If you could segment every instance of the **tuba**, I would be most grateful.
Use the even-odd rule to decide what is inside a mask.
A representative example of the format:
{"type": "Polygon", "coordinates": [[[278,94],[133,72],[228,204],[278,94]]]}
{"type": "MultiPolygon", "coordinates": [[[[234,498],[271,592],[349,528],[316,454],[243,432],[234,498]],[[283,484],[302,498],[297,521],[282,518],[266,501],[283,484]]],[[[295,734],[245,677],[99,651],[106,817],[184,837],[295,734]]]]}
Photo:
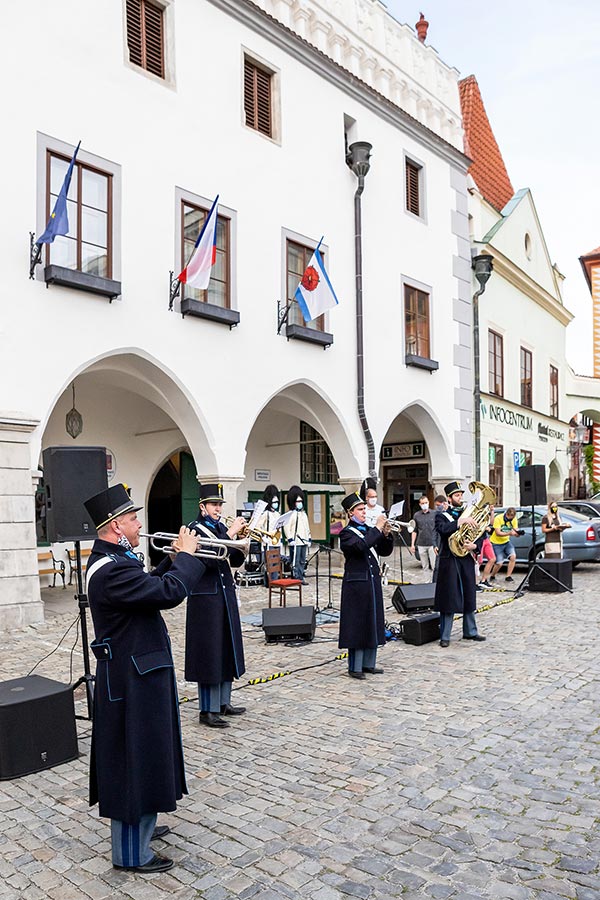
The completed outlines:
{"type": "Polygon", "coordinates": [[[451,551],[455,556],[464,557],[471,551],[466,549],[465,544],[477,541],[485,531],[489,524],[490,518],[490,506],[496,502],[496,494],[492,488],[480,482],[474,481],[469,484],[469,490],[472,494],[477,490],[481,495],[464,510],[461,515],[474,518],[477,523],[476,529],[468,523],[461,524],[456,532],[450,536],[448,543],[451,551]]]}

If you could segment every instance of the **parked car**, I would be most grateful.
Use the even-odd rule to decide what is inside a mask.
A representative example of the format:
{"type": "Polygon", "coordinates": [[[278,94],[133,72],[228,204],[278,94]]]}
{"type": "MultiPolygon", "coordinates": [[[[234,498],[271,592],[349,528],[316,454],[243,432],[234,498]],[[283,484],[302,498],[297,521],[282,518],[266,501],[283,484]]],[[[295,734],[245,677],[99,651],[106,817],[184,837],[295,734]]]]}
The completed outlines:
{"type": "Polygon", "coordinates": [[[600,500],[596,500],[593,497],[589,500],[563,500],[559,501],[559,506],[564,509],[580,513],[590,519],[600,517],[600,500]]]}
{"type": "MultiPolygon", "coordinates": [[[[582,561],[593,562],[600,561],[600,518],[592,519],[578,512],[564,509],[561,503],[559,507],[560,518],[565,522],[570,523],[572,527],[563,532],[563,557],[571,559],[575,565],[582,561]]],[[[535,555],[533,551],[532,518],[531,507],[516,507],[516,513],[519,529],[523,529],[525,533],[520,536],[512,536],[511,540],[516,551],[518,563],[528,564],[543,554],[545,543],[545,538],[541,526],[542,517],[547,513],[547,507],[537,506],[534,508],[535,524],[535,555]]],[[[495,509],[495,514],[504,513],[505,507],[495,509]]]]}

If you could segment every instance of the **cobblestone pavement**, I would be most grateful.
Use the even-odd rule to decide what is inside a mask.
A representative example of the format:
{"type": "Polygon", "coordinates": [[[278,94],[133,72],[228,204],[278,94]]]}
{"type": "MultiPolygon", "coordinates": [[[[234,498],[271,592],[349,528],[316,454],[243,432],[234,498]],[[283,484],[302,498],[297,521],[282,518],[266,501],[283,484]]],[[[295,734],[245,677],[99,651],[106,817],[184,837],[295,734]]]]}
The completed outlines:
{"type": "MultiPolygon", "coordinates": [[[[461,900],[483,898],[599,900],[600,893],[599,771],[600,621],[599,568],[582,564],[574,574],[575,594],[530,594],[480,614],[479,627],[487,643],[461,642],[459,624],[448,650],[435,643],[417,647],[391,641],[379,653],[386,673],[360,682],[347,678],[345,661],[337,659],[337,623],[319,625],[314,642],[296,646],[265,644],[260,626],[244,624],[248,670],[233,701],[247,705],[248,713],[222,732],[198,725],[195,686],[180,681],[182,724],[190,792],[175,813],[160,817],[173,831],[157,849],[177,861],[171,872],[151,877],[118,872],[111,867],[108,824],[87,807],[87,774],[90,740],[90,722],[78,720],[80,759],[40,773],[0,783],[0,898],[99,900],[110,895],[138,900],[207,900],[301,898],[312,900],[380,900],[422,897],[461,900]],[[285,671],[293,674],[253,687],[245,680],[285,671]]],[[[69,591],[46,591],[47,623],[0,636],[0,679],[24,676],[55,644],[78,615],[69,591]]],[[[75,628],[36,672],[67,682],[75,628]]],[[[179,673],[183,671],[183,612],[181,608],[167,613],[179,673]]],[[[241,588],[242,615],[251,621],[267,602],[263,588],[241,588]]],[[[423,578],[415,561],[405,561],[404,577],[413,582],[423,578]]],[[[479,594],[479,605],[509,599],[509,593],[479,594]]],[[[319,578],[321,607],[330,601],[326,578],[319,578]]],[[[83,673],[79,646],[73,655],[73,678],[83,673]]],[[[85,715],[85,699],[80,688],[76,694],[78,714],[85,715]]],[[[338,608],[339,580],[332,581],[332,606],[338,608]]],[[[305,590],[305,601],[315,600],[314,578],[305,590]]],[[[390,606],[390,622],[401,618],[390,606]]]]}

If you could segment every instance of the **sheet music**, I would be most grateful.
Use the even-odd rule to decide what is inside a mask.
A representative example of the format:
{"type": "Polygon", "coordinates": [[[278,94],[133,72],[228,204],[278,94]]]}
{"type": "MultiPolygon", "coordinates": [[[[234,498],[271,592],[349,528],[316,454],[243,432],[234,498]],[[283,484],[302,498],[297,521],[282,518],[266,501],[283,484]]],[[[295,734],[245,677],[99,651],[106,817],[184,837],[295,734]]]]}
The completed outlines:
{"type": "Polygon", "coordinates": [[[391,519],[399,518],[402,516],[404,508],[404,500],[398,502],[393,504],[388,513],[388,518],[391,519]]]}
{"type": "Polygon", "coordinates": [[[249,527],[253,527],[257,523],[259,519],[267,508],[267,503],[263,500],[258,500],[254,506],[254,510],[248,524],[249,524],[249,527]]]}
{"type": "Polygon", "coordinates": [[[279,517],[275,523],[275,530],[281,530],[285,526],[290,519],[293,513],[292,510],[279,517]]]}

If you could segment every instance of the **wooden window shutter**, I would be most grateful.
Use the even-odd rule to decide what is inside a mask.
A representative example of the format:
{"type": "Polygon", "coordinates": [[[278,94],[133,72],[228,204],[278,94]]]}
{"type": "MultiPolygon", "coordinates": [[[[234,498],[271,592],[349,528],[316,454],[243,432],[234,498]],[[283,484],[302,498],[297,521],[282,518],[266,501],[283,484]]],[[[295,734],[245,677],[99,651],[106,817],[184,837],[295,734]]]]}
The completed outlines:
{"type": "Polygon", "coordinates": [[[272,137],[271,110],[271,84],[272,74],[260,68],[246,58],[244,64],[244,105],[246,125],[272,137]]]}
{"type": "Polygon", "coordinates": [[[164,79],[164,12],[162,8],[151,3],[146,0],[126,0],[127,39],[130,61],[135,64],[164,79]]]}
{"type": "Polygon", "coordinates": [[[419,167],[407,159],[405,164],[406,176],[406,209],[415,215],[420,216],[419,179],[419,167]]]}

